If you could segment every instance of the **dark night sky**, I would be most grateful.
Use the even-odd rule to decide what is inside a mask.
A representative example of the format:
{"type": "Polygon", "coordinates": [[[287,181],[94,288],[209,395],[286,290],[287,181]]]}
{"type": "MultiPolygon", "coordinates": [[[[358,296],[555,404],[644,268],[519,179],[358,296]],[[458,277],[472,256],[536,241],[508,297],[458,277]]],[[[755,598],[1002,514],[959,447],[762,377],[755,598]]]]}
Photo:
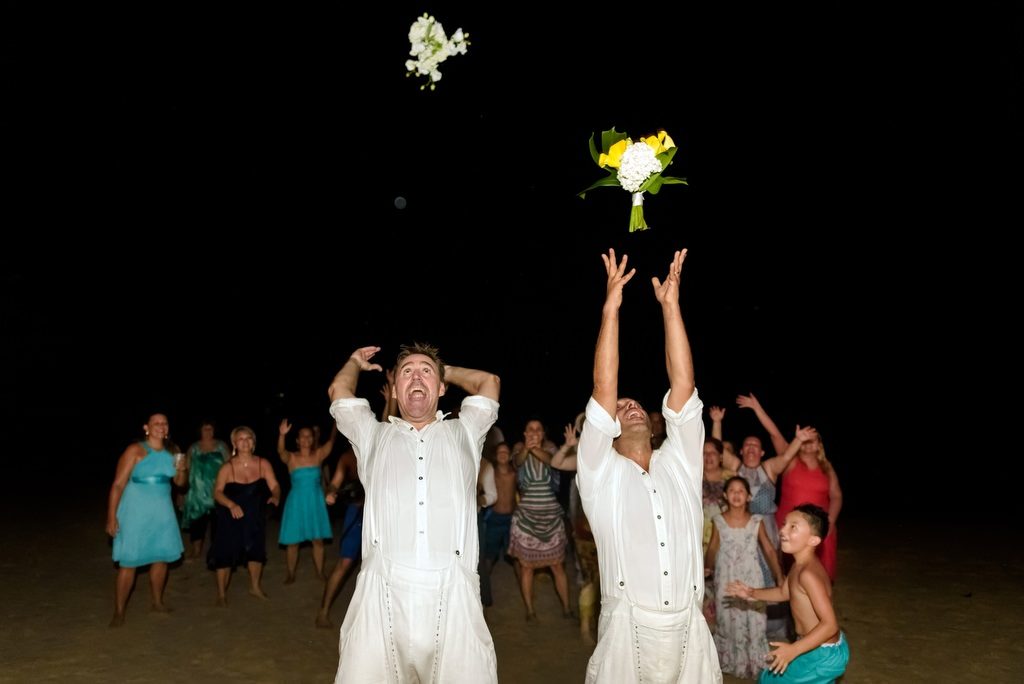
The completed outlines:
{"type": "MultiPolygon", "coordinates": [[[[3,261],[4,410],[29,449],[38,438],[71,438],[82,450],[57,449],[101,483],[149,410],[165,408],[178,439],[189,442],[199,416],[256,426],[266,454],[281,414],[326,422],[326,385],[354,347],[376,343],[392,359],[399,343],[418,339],[437,343],[449,362],[497,371],[504,379],[501,426],[513,436],[534,412],[555,432],[585,404],[603,287],[600,253],[610,246],[629,253],[640,274],[628,287],[623,313],[623,390],[655,404],[665,388],[660,321],[648,280],[663,275],[673,248],[690,247],[681,295],[705,403],[731,406],[737,392],[756,392],[787,434],[797,422],[819,425],[847,491],[848,508],[864,511],[892,485],[877,485],[879,459],[903,458],[944,413],[920,397],[950,388],[919,364],[927,348],[981,319],[950,308],[951,278],[993,247],[994,225],[1020,226],[1019,201],[1009,223],[1000,209],[1020,187],[1021,19],[1007,14],[895,16],[848,3],[819,3],[809,10],[786,7],[674,9],[620,17],[523,2],[500,12],[488,3],[373,3],[357,10],[152,7],[80,12],[77,16],[31,17],[26,2],[5,2],[4,53],[8,163],[13,171],[3,261]],[[601,174],[587,155],[587,137],[613,125],[636,136],[664,126],[681,146],[671,172],[691,180],[647,200],[648,233],[627,234],[629,196],[614,188],[574,197],[601,174]],[[469,53],[445,62],[437,92],[422,91],[404,72],[409,24],[424,10],[471,35],[469,53]],[[948,225],[964,232],[957,245],[939,244],[933,235],[948,225]]],[[[726,435],[738,439],[754,424],[735,408],[727,415],[726,435]]],[[[977,380],[983,364],[970,358],[961,375],[977,380]]],[[[376,381],[361,386],[375,399],[376,381]]]]}

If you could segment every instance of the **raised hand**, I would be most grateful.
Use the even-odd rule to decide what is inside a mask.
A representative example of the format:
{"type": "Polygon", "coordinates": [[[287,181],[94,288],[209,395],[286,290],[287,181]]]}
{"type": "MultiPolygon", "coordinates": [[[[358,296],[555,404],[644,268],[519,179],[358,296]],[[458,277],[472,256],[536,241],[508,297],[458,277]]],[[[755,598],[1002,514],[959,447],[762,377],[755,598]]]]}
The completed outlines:
{"type": "Polygon", "coordinates": [[[574,423],[568,423],[564,429],[564,444],[568,447],[576,446],[578,443],[578,439],[575,428],[574,423]]]}
{"type": "Polygon", "coordinates": [[[723,420],[726,412],[726,409],[716,406],[712,406],[709,410],[709,414],[712,420],[712,421],[719,422],[723,420]]]}
{"type": "Polygon", "coordinates": [[[292,425],[287,419],[283,419],[279,426],[279,435],[286,435],[291,429],[292,425]]]}
{"type": "Polygon", "coordinates": [[[382,367],[378,364],[370,363],[370,361],[376,353],[380,351],[380,347],[376,346],[366,346],[356,350],[351,354],[350,358],[356,362],[360,370],[365,371],[370,370],[383,371],[382,367]]]}
{"type": "Polygon", "coordinates": [[[606,306],[610,305],[616,309],[620,308],[622,301],[622,292],[624,285],[630,281],[636,273],[636,269],[631,269],[627,274],[626,269],[629,255],[623,255],[621,262],[617,263],[614,249],[609,249],[608,254],[602,254],[602,259],[605,265],[607,275],[606,306]]]}
{"type": "Polygon", "coordinates": [[[385,370],[386,380],[380,391],[386,403],[388,401],[392,398],[392,391],[395,384],[395,375],[393,369],[385,370]]]}
{"type": "Polygon", "coordinates": [[[809,442],[815,440],[817,436],[817,432],[815,428],[809,426],[802,428],[797,424],[795,432],[796,437],[800,439],[801,442],[809,442]]]}
{"type": "Polygon", "coordinates": [[[679,282],[682,265],[687,255],[687,248],[676,252],[675,253],[664,282],[660,281],[657,277],[652,277],[651,281],[653,286],[656,298],[659,303],[674,302],[678,301],[679,282]]]}
{"type": "Polygon", "coordinates": [[[747,396],[741,395],[737,396],[736,403],[742,408],[749,408],[756,411],[762,408],[756,396],[752,392],[747,396]]]}

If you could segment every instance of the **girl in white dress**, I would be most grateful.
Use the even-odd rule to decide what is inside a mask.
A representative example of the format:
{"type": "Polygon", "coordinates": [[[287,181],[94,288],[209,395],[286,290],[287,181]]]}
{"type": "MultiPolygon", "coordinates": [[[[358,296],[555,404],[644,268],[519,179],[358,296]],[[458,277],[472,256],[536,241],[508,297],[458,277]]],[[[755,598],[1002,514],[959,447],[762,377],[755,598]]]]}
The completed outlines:
{"type": "Polygon", "coordinates": [[[774,546],[768,537],[761,515],[751,514],[749,510],[751,495],[748,483],[743,477],[731,477],[726,483],[724,495],[727,505],[725,512],[713,515],[713,531],[705,557],[705,573],[714,575],[717,626],[714,637],[722,671],[741,678],[756,678],[764,665],[764,657],[768,650],[766,634],[766,608],[764,602],[748,601],[724,595],[729,581],[755,582],[758,587],[764,586],[764,578],[760,568],[758,549],[759,544],[779,586],[784,579],[774,546]]]}

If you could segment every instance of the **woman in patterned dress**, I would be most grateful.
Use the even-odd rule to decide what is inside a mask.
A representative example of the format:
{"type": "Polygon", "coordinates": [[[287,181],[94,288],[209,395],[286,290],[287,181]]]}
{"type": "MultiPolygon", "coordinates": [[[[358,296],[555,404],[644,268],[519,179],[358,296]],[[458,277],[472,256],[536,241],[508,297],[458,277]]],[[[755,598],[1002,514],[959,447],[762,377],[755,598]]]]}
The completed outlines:
{"type": "Polygon", "coordinates": [[[184,466],[188,475],[188,489],[185,495],[182,510],[182,529],[189,531],[190,543],[186,558],[197,558],[201,556],[207,529],[211,530],[211,538],[215,531],[212,524],[215,504],[213,497],[214,484],[220,468],[231,456],[230,451],[224,442],[214,437],[215,427],[212,421],[204,421],[200,426],[200,440],[192,444],[186,452],[184,466]]]}
{"type": "Polygon", "coordinates": [[[568,582],[563,565],[567,543],[563,510],[555,495],[550,465],[551,455],[544,447],[544,428],[539,420],[530,420],[524,432],[524,448],[515,455],[516,464],[521,464],[518,471],[520,499],[511,523],[509,554],[517,559],[521,592],[527,612],[527,621],[535,620],[532,591],[534,571],[539,568],[551,567],[557,594],[561,602],[564,616],[572,616],[569,603],[568,582]]]}

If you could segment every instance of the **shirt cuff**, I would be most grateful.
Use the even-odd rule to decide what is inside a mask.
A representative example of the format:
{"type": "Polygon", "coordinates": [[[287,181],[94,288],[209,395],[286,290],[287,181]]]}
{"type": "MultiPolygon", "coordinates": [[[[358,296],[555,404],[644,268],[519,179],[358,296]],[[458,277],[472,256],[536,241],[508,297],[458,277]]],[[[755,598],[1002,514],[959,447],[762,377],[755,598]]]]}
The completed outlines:
{"type": "Polygon", "coordinates": [[[471,395],[463,398],[462,406],[469,406],[495,412],[499,410],[500,406],[499,402],[481,395],[471,395]]]}
{"type": "Polygon", "coordinates": [[[617,417],[614,418],[591,396],[586,408],[586,419],[597,429],[602,433],[614,439],[620,436],[621,432],[621,424],[617,417]]]}
{"type": "Polygon", "coordinates": [[[702,414],[703,404],[698,395],[697,390],[695,386],[693,393],[678,413],[669,408],[667,402],[671,389],[666,393],[663,399],[662,406],[662,413],[667,423],[682,424],[690,421],[695,417],[700,418],[702,414]]]}
{"type": "Polygon", "coordinates": [[[341,398],[332,402],[329,411],[330,415],[337,420],[340,411],[363,407],[370,411],[370,405],[368,400],[364,398],[352,397],[354,398],[341,398]]]}

